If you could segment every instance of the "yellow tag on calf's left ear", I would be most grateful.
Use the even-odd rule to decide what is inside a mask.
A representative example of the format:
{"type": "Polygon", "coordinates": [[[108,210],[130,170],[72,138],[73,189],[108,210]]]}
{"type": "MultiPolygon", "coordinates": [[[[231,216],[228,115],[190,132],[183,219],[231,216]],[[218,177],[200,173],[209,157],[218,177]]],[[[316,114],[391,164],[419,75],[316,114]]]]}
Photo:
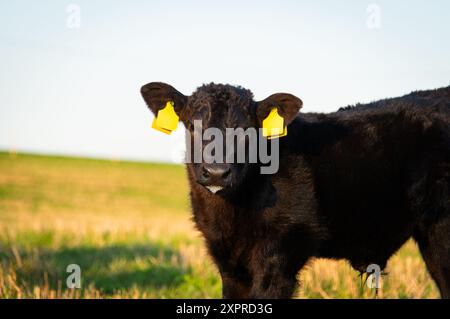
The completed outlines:
{"type": "Polygon", "coordinates": [[[171,134],[172,131],[176,130],[177,126],[178,126],[179,118],[174,109],[174,101],[168,101],[163,109],[159,110],[152,124],[152,128],[160,131],[166,134],[171,134]]]}
{"type": "Polygon", "coordinates": [[[274,139],[286,136],[287,134],[287,128],[288,127],[284,126],[284,129],[282,134],[278,135],[267,136],[267,139],[274,139]]]}
{"type": "Polygon", "coordinates": [[[278,110],[275,106],[270,112],[268,116],[262,121],[263,136],[269,138],[267,139],[272,139],[282,137],[287,135],[287,128],[284,123],[284,119],[278,114],[278,110]]]}

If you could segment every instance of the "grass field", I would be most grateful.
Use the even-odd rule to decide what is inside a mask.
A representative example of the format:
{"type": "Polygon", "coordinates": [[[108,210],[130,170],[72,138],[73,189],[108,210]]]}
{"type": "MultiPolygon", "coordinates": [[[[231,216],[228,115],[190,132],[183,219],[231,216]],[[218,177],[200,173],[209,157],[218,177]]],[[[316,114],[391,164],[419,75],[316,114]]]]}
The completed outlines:
{"type": "MultiPolygon", "coordinates": [[[[152,164],[0,153],[0,298],[220,298],[221,284],[216,268],[205,252],[203,242],[190,219],[187,185],[184,168],[177,165],[152,164]],[[82,289],[66,289],[66,267],[70,264],[79,264],[82,272],[82,289]]],[[[358,275],[345,261],[313,260],[299,276],[304,284],[297,294],[298,298],[374,298],[374,291],[361,286],[358,275]]],[[[379,298],[438,298],[439,294],[428,274],[415,244],[411,240],[389,262],[379,298]]]]}

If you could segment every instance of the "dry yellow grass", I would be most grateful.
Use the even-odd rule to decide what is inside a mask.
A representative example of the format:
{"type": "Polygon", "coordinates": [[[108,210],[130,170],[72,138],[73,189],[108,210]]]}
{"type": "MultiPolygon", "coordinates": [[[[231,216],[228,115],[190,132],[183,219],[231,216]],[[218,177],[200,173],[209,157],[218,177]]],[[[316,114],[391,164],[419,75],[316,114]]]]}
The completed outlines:
{"type": "MultiPolygon", "coordinates": [[[[190,220],[185,172],[182,166],[132,163],[48,157],[0,153],[0,298],[205,298],[220,297],[221,285],[217,271],[204,249],[203,241],[190,220]],[[82,270],[82,289],[66,289],[66,266],[73,263],[79,264],[82,270]]],[[[374,298],[374,291],[361,285],[358,275],[345,261],[312,260],[299,276],[303,284],[296,297],[301,298],[374,298]]],[[[439,294],[428,274],[414,242],[410,241],[391,259],[386,270],[388,274],[382,281],[383,286],[379,293],[380,298],[438,298],[439,294]]]]}

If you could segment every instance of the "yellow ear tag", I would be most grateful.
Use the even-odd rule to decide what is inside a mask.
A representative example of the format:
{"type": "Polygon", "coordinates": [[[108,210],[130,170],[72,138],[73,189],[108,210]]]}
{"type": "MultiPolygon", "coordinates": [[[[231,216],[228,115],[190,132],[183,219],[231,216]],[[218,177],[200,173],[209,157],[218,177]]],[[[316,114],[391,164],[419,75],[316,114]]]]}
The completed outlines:
{"type": "Polygon", "coordinates": [[[277,108],[273,108],[270,112],[268,116],[263,120],[262,124],[263,132],[263,136],[269,138],[267,139],[272,139],[282,137],[287,135],[287,128],[284,124],[284,119],[278,114],[278,110],[277,108]]]}
{"type": "Polygon", "coordinates": [[[152,128],[160,131],[166,134],[171,134],[172,131],[176,130],[177,126],[178,126],[179,118],[174,109],[174,101],[168,101],[163,109],[159,110],[152,124],[152,128]]]}

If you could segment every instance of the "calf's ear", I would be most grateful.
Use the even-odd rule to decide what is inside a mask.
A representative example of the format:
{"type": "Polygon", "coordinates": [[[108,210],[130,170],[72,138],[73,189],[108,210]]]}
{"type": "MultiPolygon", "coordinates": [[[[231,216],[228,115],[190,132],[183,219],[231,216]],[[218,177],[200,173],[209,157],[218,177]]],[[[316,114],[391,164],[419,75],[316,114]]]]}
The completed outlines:
{"type": "Polygon", "coordinates": [[[284,119],[284,124],[286,126],[292,122],[301,108],[303,103],[299,98],[291,94],[283,93],[276,93],[261,101],[257,102],[256,114],[259,126],[262,127],[263,122],[269,115],[273,109],[277,109],[277,113],[284,119]]]}
{"type": "Polygon", "coordinates": [[[146,103],[150,109],[156,116],[160,110],[164,108],[169,101],[173,102],[173,107],[177,115],[183,120],[183,111],[187,103],[188,97],[184,95],[171,86],[167,84],[160,82],[152,82],[145,85],[141,87],[141,94],[146,103]]]}

